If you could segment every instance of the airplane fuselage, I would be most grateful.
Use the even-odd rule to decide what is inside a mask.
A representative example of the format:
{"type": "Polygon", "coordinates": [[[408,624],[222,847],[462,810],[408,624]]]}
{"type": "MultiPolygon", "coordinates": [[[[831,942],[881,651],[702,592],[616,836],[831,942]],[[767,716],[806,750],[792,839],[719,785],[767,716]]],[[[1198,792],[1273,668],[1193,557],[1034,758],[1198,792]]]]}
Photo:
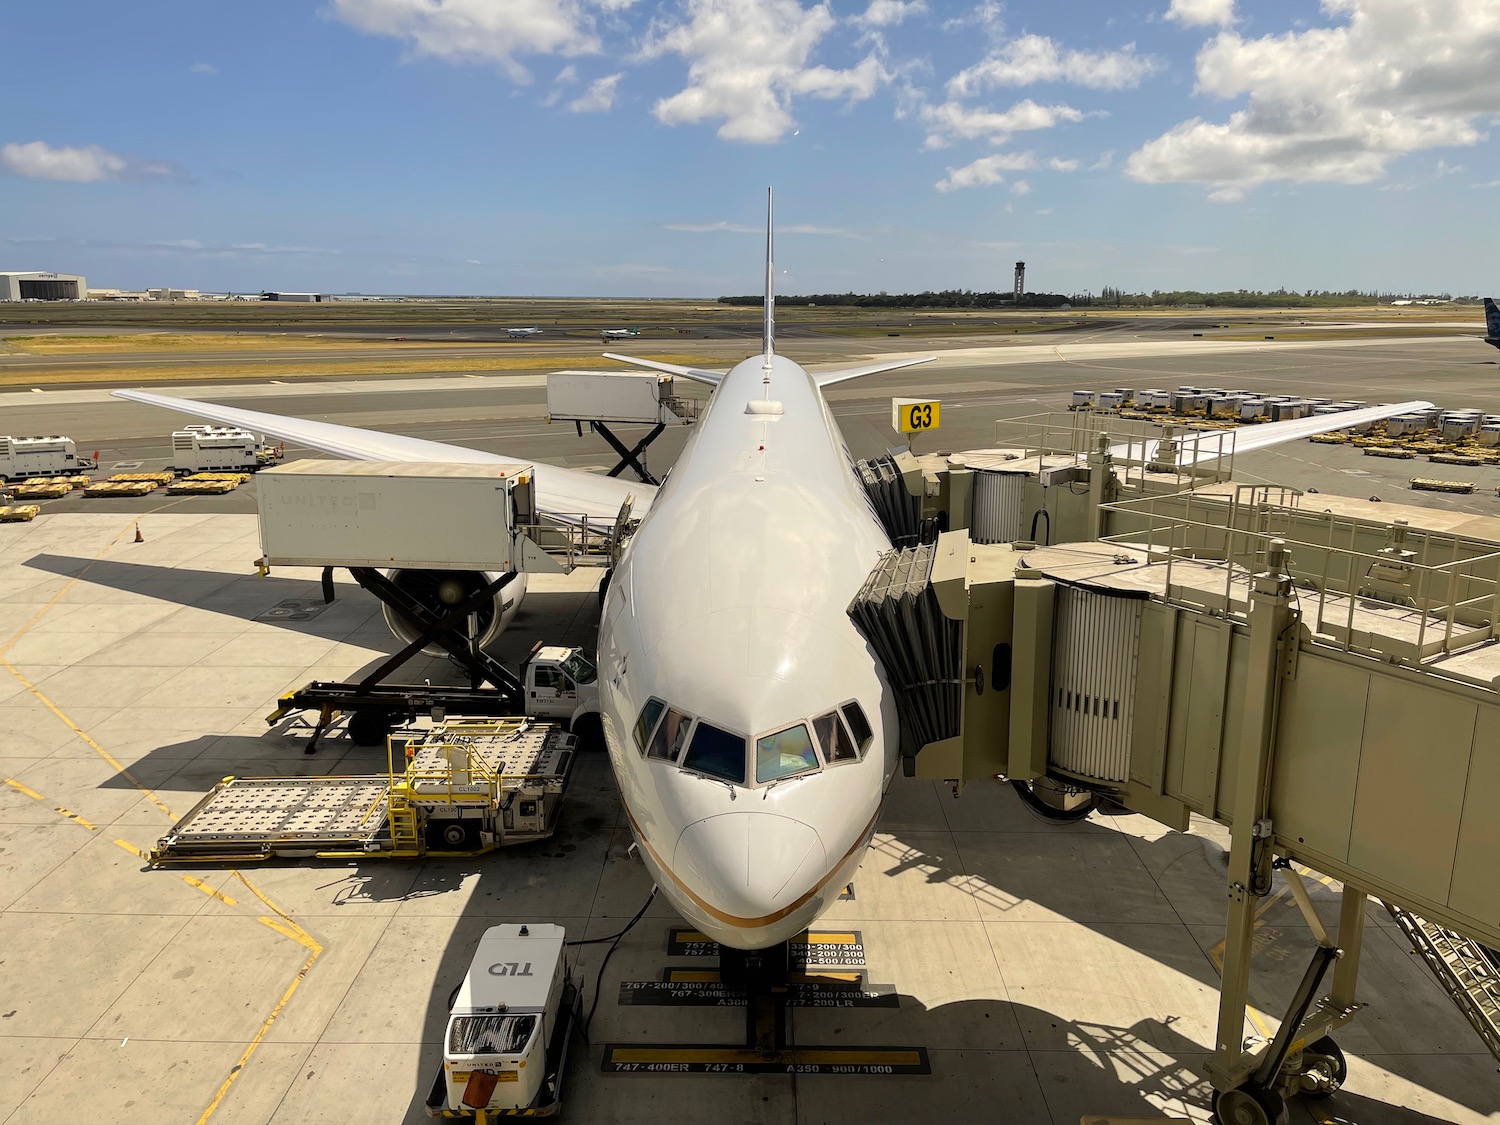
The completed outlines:
{"type": "Polygon", "coordinates": [[[856,478],[841,436],[812,378],[793,361],[774,356],[766,388],[763,355],[740,364],[725,377],[616,569],[603,608],[599,642],[602,717],[610,758],[643,860],[665,895],[690,923],[722,943],[743,949],[773,945],[804,929],[838,896],[862,858],[898,757],[897,719],[875,657],[846,615],[846,607],[889,542],[856,478]]]}

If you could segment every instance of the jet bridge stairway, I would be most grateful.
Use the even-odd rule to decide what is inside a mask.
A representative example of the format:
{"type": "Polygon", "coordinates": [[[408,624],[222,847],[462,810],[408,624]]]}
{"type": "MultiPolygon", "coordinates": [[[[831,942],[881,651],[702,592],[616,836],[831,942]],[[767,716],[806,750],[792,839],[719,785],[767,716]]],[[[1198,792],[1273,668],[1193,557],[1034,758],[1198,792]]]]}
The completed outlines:
{"type": "Polygon", "coordinates": [[[908,775],[961,782],[999,775],[1084,804],[1105,797],[1182,831],[1194,812],[1231,828],[1224,971],[1216,1052],[1207,1066],[1221,1118],[1239,1125],[1269,1125],[1283,1118],[1286,1097],[1334,1090],[1345,1072],[1330,1035],[1353,1019],[1367,895],[1387,902],[1440,982],[1493,1051],[1497,1042],[1497,973],[1481,947],[1500,948],[1500,822],[1493,814],[1500,788],[1500,546],[1349,524],[1330,514],[1285,512],[1264,493],[1248,504],[1177,497],[1106,505],[1098,524],[1130,529],[1107,540],[1053,546],[973,543],[966,531],[944,532],[933,546],[896,549],[883,556],[848,610],[888,672],[901,714],[903,767],[908,775]],[[1304,903],[1319,952],[1277,1039],[1248,1048],[1243,1040],[1255,912],[1289,862],[1326,874],[1345,885],[1338,932],[1331,938],[1304,903]],[[932,706],[950,692],[958,715],[932,706]],[[1318,999],[1326,970],[1332,986],[1318,999]]]}
{"type": "Polygon", "coordinates": [[[1500,970],[1493,956],[1481,944],[1426,920],[1392,903],[1385,903],[1387,910],[1453,1002],[1465,1016],[1499,1063],[1500,1061],[1500,970]]]}

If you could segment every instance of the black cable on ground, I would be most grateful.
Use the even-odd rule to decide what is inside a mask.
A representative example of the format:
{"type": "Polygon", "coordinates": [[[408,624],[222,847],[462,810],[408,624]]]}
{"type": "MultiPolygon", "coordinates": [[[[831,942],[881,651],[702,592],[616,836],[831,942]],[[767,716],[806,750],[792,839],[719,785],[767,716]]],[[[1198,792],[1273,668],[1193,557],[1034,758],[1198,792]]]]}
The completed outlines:
{"type": "Polygon", "coordinates": [[[654,885],[652,891],[643,905],[637,913],[623,929],[611,936],[565,943],[569,946],[578,946],[613,941],[601,964],[596,977],[595,992],[583,1028],[583,1037],[586,1044],[591,1043],[589,1032],[599,999],[603,976],[609,960],[623,937],[640,921],[656,896],[657,889],[654,885]]]}

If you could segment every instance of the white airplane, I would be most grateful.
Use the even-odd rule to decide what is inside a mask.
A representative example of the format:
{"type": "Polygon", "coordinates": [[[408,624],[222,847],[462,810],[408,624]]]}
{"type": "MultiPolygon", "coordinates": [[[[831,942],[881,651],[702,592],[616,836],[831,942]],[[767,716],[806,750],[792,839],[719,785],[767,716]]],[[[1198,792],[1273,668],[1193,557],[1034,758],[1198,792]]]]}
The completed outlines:
{"type": "Polygon", "coordinates": [[[531,327],[515,327],[505,329],[509,338],[525,338],[543,334],[544,330],[538,327],[533,326],[531,327]]]}
{"type": "MultiPolygon", "coordinates": [[[[612,766],[642,859],[665,896],[689,923],[727,947],[757,950],[786,940],[810,925],[842,891],[863,858],[899,758],[899,721],[884,671],[844,610],[890,541],[872,511],[821,390],[830,384],[927,361],[919,357],[813,374],[775,352],[769,204],[763,350],[726,373],[619,356],[612,357],[714,386],[710,404],[660,489],[542,464],[535,465],[536,504],[542,512],[579,514],[607,524],[629,494],[642,520],[610,580],[602,611],[598,649],[603,729],[612,766]]],[[[360,459],[485,462],[515,459],[433,442],[133,391],[115,391],[118,396],[261,431],[318,449],[360,459]]],[[[1256,446],[1348,424],[1347,416],[1255,427],[1256,446]]],[[[1388,416],[1426,404],[1405,403],[1380,409],[1388,416]]]]}
{"type": "Polygon", "coordinates": [[[604,329],[600,331],[601,340],[606,341],[613,339],[623,339],[635,337],[640,335],[640,327],[630,327],[632,328],[610,329],[604,329]]]}

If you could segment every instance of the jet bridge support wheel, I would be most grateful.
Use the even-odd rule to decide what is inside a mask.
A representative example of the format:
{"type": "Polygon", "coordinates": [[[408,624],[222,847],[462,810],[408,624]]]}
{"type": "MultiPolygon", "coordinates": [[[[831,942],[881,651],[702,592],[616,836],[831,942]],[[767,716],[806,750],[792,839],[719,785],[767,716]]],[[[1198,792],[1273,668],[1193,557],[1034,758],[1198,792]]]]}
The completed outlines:
{"type": "Polygon", "coordinates": [[[1329,1097],[1341,1089],[1348,1077],[1348,1065],[1343,1051],[1330,1036],[1324,1036],[1304,1048],[1301,1067],[1300,1092],[1303,1097],[1317,1099],[1329,1097]]]}
{"type": "Polygon", "coordinates": [[[1219,1125],[1286,1125],[1288,1115],[1285,1100],[1275,1091],[1248,1083],[1231,1090],[1216,1092],[1214,1099],[1214,1115],[1219,1125]]]}
{"type": "Polygon", "coordinates": [[[1039,778],[1033,781],[1012,780],[1012,785],[1024,804],[1037,815],[1045,819],[1060,822],[1071,822],[1083,820],[1096,808],[1098,799],[1094,793],[1062,786],[1046,778],[1039,778]]]}

